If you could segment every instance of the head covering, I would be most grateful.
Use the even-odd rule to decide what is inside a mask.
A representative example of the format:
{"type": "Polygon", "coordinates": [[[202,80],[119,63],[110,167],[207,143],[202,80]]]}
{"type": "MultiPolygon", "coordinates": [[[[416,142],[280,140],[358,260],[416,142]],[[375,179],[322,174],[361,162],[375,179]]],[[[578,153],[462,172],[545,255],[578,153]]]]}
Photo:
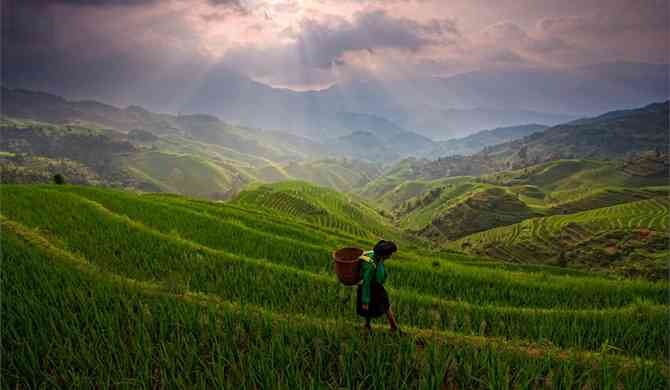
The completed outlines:
{"type": "Polygon", "coordinates": [[[380,240],[373,248],[374,253],[378,256],[382,256],[386,257],[391,255],[398,250],[396,244],[392,241],[380,240]]]}

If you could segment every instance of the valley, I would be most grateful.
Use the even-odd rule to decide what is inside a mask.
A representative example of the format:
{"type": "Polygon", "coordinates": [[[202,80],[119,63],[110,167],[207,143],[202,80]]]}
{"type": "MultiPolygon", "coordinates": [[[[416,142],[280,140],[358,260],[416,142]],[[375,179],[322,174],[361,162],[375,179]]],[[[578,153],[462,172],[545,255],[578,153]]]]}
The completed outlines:
{"type": "MultiPolygon", "coordinates": [[[[252,387],[273,388],[275,379],[289,387],[344,387],[433,388],[450,384],[465,388],[585,387],[602,388],[662,388],[670,377],[667,356],[670,188],[668,154],[654,146],[667,138],[667,103],[552,127],[493,130],[452,144],[468,155],[444,155],[434,160],[389,149],[372,132],[324,142],[284,133],[233,126],[207,115],[174,116],[151,113],[137,107],[122,109],[76,103],[77,111],[54,116],[58,110],[2,119],[0,148],[3,268],[3,353],[18,357],[3,361],[3,373],[11,387],[77,383],[81,387],[122,385],[121,377],[150,388],[173,382],[185,387],[227,387],[242,383],[252,387]],[[345,246],[369,248],[381,238],[394,240],[402,250],[388,263],[388,290],[405,336],[387,335],[380,324],[365,335],[353,309],[354,291],[336,281],[330,252],[345,246]],[[607,145],[574,135],[586,131],[613,138],[607,145]],[[624,130],[642,127],[648,132],[628,143],[624,130]],[[115,360],[113,366],[85,356],[105,356],[115,360]],[[513,131],[519,138],[489,141],[513,131]],[[67,185],[51,184],[58,173],[67,185]]],[[[394,127],[387,136],[405,146],[407,134],[394,127]]],[[[383,132],[386,124],[373,121],[374,131],[383,132]]],[[[438,145],[448,144],[428,142],[424,152],[438,145]]]]}
{"type": "Polygon", "coordinates": [[[670,2],[657,0],[516,1],[424,0],[0,0],[0,390],[54,389],[411,390],[670,390],[670,2]]]}
{"type": "Polygon", "coordinates": [[[329,259],[331,249],[343,245],[370,246],[379,229],[394,229],[382,223],[368,228],[365,208],[348,209],[348,220],[361,228],[352,230],[336,220],[343,211],[339,197],[309,186],[276,187],[273,197],[285,203],[265,202],[269,208],[245,201],[229,205],[156,194],[139,195],[89,187],[44,185],[40,186],[2,186],[3,282],[14,287],[5,291],[3,351],[18,357],[2,369],[10,383],[101,383],[118,383],[113,378],[131,376],[138,382],[156,385],[167,380],[200,386],[252,383],[271,386],[263,379],[281,373],[283,380],[303,387],[319,382],[342,387],[354,382],[377,386],[429,388],[445,380],[473,387],[482,379],[506,387],[528,383],[599,386],[612,381],[619,386],[663,387],[667,382],[666,348],[668,319],[667,284],[636,280],[620,280],[548,266],[507,270],[462,256],[427,252],[399,238],[402,251],[389,265],[389,290],[406,336],[398,339],[384,334],[361,335],[350,302],[351,291],[334,280],[329,259]],[[132,363],[158,348],[169,348],[151,358],[152,365],[145,368],[132,363]],[[95,359],[79,359],[87,354],[115,357],[112,367],[95,359]],[[358,364],[370,360],[395,358],[390,374],[387,364],[358,364]],[[34,343],[43,338],[60,340],[58,346],[34,343]],[[278,195],[285,191],[301,194],[288,199],[278,195]],[[511,374],[502,378],[488,373],[500,370],[511,374]],[[32,353],[18,353],[28,344],[32,353]],[[268,343],[267,336],[282,342],[268,343]],[[46,367],[41,356],[50,356],[46,367]],[[212,364],[193,365],[193,360],[212,364]],[[312,217],[320,206],[319,218],[312,217]]]}

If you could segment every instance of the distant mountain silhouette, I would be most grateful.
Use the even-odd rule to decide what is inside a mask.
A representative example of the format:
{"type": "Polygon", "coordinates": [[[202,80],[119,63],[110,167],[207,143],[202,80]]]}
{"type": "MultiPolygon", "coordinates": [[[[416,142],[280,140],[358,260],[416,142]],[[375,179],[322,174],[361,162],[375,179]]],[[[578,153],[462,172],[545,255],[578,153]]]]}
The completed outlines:
{"type": "Polygon", "coordinates": [[[540,131],[545,130],[549,126],[534,124],[527,125],[504,127],[488,130],[484,130],[463,138],[457,138],[446,141],[438,142],[433,150],[429,153],[428,157],[434,157],[434,158],[452,155],[471,155],[481,151],[486,147],[495,145],[521,138],[540,131]]]}

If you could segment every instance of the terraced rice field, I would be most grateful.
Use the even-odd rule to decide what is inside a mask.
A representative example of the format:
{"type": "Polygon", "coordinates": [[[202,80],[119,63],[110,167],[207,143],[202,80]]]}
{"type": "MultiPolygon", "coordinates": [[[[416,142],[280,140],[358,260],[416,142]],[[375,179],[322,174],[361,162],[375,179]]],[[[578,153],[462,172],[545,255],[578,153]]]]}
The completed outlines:
{"type": "MultiPolygon", "coordinates": [[[[522,388],[630,388],[653,389],[668,387],[668,367],[670,312],[667,284],[636,280],[617,280],[547,267],[509,268],[469,264],[425,251],[402,251],[388,263],[389,278],[387,288],[405,336],[389,336],[380,320],[371,335],[361,331],[362,320],[354,314],[353,290],[338,283],[331,269],[330,250],[349,244],[369,248],[375,240],[367,229],[358,230],[313,220],[303,202],[286,203],[274,212],[237,204],[210,203],[173,196],[145,195],[71,186],[2,186],[2,387],[99,387],[296,388],[470,388],[493,389],[522,388]]],[[[668,204],[658,201],[626,210],[641,224],[663,224],[655,218],[644,218],[646,208],[667,213],[668,204]]],[[[328,204],[338,203],[316,189],[319,199],[328,204]]]]}
{"type": "Polygon", "coordinates": [[[596,238],[601,235],[622,231],[653,231],[665,236],[669,229],[669,219],[670,197],[657,197],[650,199],[626,203],[610,207],[605,207],[568,215],[559,215],[547,217],[529,219],[517,224],[499,228],[471,235],[453,243],[453,247],[468,248],[472,250],[493,247],[502,255],[524,259],[542,252],[544,247],[546,252],[559,251],[562,242],[578,243],[596,238]]]}
{"type": "Polygon", "coordinates": [[[382,236],[390,230],[390,226],[385,226],[379,222],[381,217],[372,209],[360,201],[350,199],[351,195],[344,195],[333,190],[319,187],[302,182],[285,182],[280,184],[261,186],[253,190],[245,191],[233,202],[245,207],[262,208],[295,218],[303,219],[331,229],[358,236],[364,236],[369,238],[382,236]]]}

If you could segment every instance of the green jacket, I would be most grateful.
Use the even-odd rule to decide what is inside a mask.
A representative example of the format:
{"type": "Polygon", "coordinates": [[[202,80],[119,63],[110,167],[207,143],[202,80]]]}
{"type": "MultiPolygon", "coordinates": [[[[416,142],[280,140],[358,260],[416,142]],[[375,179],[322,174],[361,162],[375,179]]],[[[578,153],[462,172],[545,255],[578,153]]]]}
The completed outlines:
{"type": "Polygon", "coordinates": [[[361,300],[362,304],[370,304],[371,286],[373,280],[383,285],[386,279],[386,274],[383,262],[379,262],[374,253],[374,251],[369,251],[362,254],[373,260],[374,263],[363,261],[361,262],[362,284],[362,293],[361,300]]]}

